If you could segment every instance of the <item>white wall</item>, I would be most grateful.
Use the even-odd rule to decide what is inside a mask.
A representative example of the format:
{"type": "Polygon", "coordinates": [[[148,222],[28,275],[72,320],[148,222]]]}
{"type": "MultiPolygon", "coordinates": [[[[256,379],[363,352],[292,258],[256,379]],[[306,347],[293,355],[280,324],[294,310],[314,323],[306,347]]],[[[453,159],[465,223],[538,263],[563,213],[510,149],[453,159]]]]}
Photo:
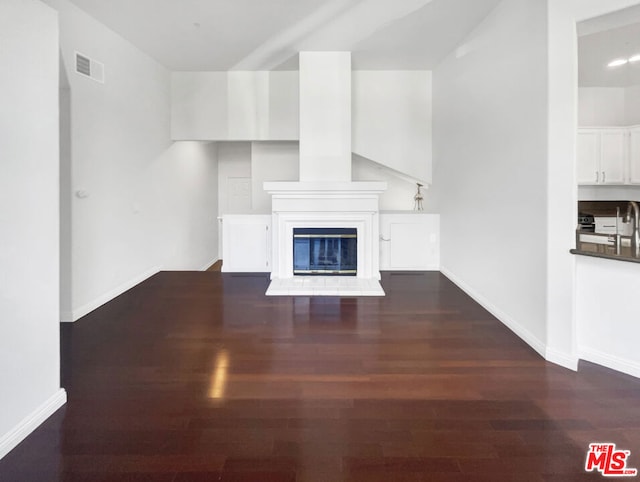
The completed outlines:
{"type": "MultiPolygon", "coordinates": [[[[415,205],[414,198],[417,191],[417,184],[407,176],[392,170],[384,165],[374,162],[369,159],[354,154],[352,161],[352,179],[355,181],[383,181],[387,183],[387,188],[379,197],[379,209],[382,211],[412,211],[415,205]]],[[[424,199],[423,203],[424,211],[428,213],[436,213],[434,200],[432,198],[432,192],[428,185],[421,188],[424,199]]]]}
{"type": "MultiPolygon", "coordinates": [[[[156,260],[162,270],[203,270],[211,266],[218,258],[218,225],[217,221],[218,203],[216,188],[218,184],[217,151],[215,143],[183,141],[174,143],[162,154],[147,166],[143,175],[147,191],[144,197],[149,203],[149,216],[152,222],[148,232],[142,233],[143,237],[139,250],[157,246],[156,260]]],[[[142,199],[133,209],[140,209],[139,214],[146,208],[142,199]]],[[[140,251],[131,255],[140,256],[140,251]]]]}
{"type": "Polygon", "coordinates": [[[252,212],[256,213],[271,214],[271,196],[264,189],[264,182],[271,181],[297,181],[299,177],[299,147],[297,142],[254,142],[252,145],[251,162],[252,184],[252,212]]]}
{"type": "Polygon", "coordinates": [[[627,126],[626,110],[625,106],[626,102],[626,89],[622,88],[590,87],[579,87],[578,114],[578,122],[579,126],[627,126]]]}
{"type": "Polygon", "coordinates": [[[0,79],[0,218],[0,321],[0,455],[0,459],[65,401],[65,393],[60,388],[59,339],[59,283],[58,92],[58,26],[55,12],[36,0],[4,0],[0,5],[0,63],[4,67],[0,79]]]}
{"type": "Polygon", "coordinates": [[[594,200],[598,201],[619,200],[640,200],[640,186],[629,186],[625,185],[615,186],[578,186],[578,200],[594,200]]]}
{"type": "Polygon", "coordinates": [[[215,190],[217,175],[215,150],[206,144],[172,144],[170,140],[170,74],[165,68],[66,0],[45,0],[60,12],[60,35],[62,59],[70,87],[71,191],[85,191],[86,197],[73,196],[71,202],[71,309],[61,315],[66,320],[75,320],[160,269],[201,269],[217,259],[217,196],[215,190]],[[73,72],[75,50],[105,64],[105,84],[97,82],[73,72]]]}
{"type": "MultiPolygon", "coordinates": [[[[298,143],[293,141],[263,141],[258,142],[218,142],[218,162],[219,167],[218,196],[219,216],[230,214],[266,214],[271,212],[271,197],[263,190],[263,183],[267,181],[297,181],[299,177],[299,156],[298,143]]],[[[413,198],[416,192],[416,185],[409,177],[371,160],[354,155],[352,161],[352,180],[357,181],[387,181],[388,188],[380,197],[379,209],[388,211],[413,210],[414,204],[413,198]]],[[[425,212],[435,213],[435,203],[430,189],[423,187],[425,212]]]]}
{"type": "Polygon", "coordinates": [[[579,87],[578,112],[578,126],[627,126],[640,124],[640,86],[632,86],[625,88],[587,87],[579,87]]]}
{"type": "Polygon", "coordinates": [[[217,144],[218,152],[218,215],[223,216],[227,214],[251,214],[252,205],[251,168],[251,142],[222,142],[217,144]]]}
{"type": "Polygon", "coordinates": [[[426,183],[430,183],[432,175],[432,74],[428,71],[354,71],[352,79],[353,99],[353,152],[426,183]]]}
{"type": "MultiPolygon", "coordinates": [[[[271,196],[264,191],[263,184],[268,181],[295,181],[299,180],[298,162],[299,158],[298,143],[290,141],[269,142],[226,142],[218,143],[219,170],[218,193],[219,216],[230,214],[271,214],[271,196]]],[[[380,209],[388,211],[411,211],[414,207],[413,198],[416,192],[416,184],[406,176],[392,170],[387,167],[354,154],[352,161],[352,180],[357,181],[387,181],[388,188],[380,197],[380,209]]],[[[435,205],[429,188],[423,187],[425,212],[435,212],[435,205]]]]}
{"type": "Polygon", "coordinates": [[[433,73],[434,127],[434,189],[441,218],[441,270],[488,308],[538,351],[544,353],[546,338],[546,287],[547,77],[546,4],[537,0],[515,0],[501,3],[433,73]],[[523,229],[524,220],[535,220],[536,229],[523,229]]]}
{"type": "Polygon", "coordinates": [[[625,109],[626,125],[640,125],[640,86],[632,86],[625,89],[625,109]]]}
{"type": "Polygon", "coordinates": [[[171,138],[175,140],[224,140],[229,138],[227,87],[227,72],[172,72],[171,77],[171,138]]]}
{"type": "Polygon", "coordinates": [[[72,222],[71,217],[73,200],[72,189],[71,140],[71,94],[65,72],[61,70],[60,75],[59,103],[60,113],[59,117],[60,125],[59,133],[60,153],[60,269],[60,313],[72,313],[72,257],[71,242],[72,222]]]}
{"type": "Polygon", "coordinates": [[[299,177],[299,151],[297,142],[279,141],[267,142],[223,142],[218,144],[219,168],[218,197],[219,201],[219,215],[236,214],[271,214],[271,196],[264,191],[263,183],[267,181],[297,181],[299,177]]]}

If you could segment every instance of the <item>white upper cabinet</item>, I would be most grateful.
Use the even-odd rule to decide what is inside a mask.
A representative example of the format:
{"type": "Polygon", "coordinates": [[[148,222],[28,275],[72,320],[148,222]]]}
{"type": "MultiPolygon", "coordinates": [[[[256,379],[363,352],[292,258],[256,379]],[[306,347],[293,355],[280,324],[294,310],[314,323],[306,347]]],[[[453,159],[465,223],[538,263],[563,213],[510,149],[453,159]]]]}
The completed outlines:
{"type": "Polygon", "coordinates": [[[634,127],[629,130],[629,182],[632,184],[640,184],[640,127],[634,127]]]}
{"type": "Polygon", "coordinates": [[[577,179],[579,184],[597,184],[600,178],[599,170],[600,136],[598,132],[593,130],[579,130],[577,140],[577,179]]]}
{"type": "Polygon", "coordinates": [[[579,129],[577,139],[577,184],[586,185],[607,184],[612,185],[625,183],[629,160],[628,154],[629,130],[622,128],[590,128],[586,129],[579,129]]]}
{"type": "Polygon", "coordinates": [[[623,184],[625,180],[625,168],[627,160],[626,153],[627,132],[623,129],[612,129],[601,132],[600,160],[601,184],[623,184]]]}

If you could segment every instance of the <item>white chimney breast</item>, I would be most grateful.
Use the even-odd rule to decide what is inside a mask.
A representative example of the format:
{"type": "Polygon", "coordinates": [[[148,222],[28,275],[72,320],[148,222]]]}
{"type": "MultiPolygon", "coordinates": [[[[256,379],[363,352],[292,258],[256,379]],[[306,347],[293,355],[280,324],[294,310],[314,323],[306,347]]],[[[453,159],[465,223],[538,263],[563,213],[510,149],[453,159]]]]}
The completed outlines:
{"type": "Polygon", "coordinates": [[[351,52],[301,52],[299,61],[300,67],[300,181],[306,182],[325,181],[351,181],[351,52]]]}

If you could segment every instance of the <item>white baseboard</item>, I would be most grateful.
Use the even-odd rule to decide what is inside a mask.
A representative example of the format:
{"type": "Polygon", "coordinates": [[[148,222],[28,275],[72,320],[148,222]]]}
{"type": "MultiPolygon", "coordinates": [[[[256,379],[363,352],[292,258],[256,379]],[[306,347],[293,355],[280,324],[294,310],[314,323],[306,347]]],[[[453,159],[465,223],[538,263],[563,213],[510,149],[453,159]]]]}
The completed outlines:
{"type": "Polygon", "coordinates": [[[564,353],[551,348],[546,348],[545,359],[548,361],[573,371],[577,371],[578,367],[579,357],[575,356],[568,355],[564,353]]]}
{"type": "Polygon", "coordinates": [[[0,460],[21,442],[55,412],[66,403],[67,398],[65,389],[59,389],[56,393],[42,404],[10,431],[6,434],[0,437],[0,460]]]}
{"type": "Polygon", "coordinates": [[[159,267],[155,267],[129,280],[95,299],[88,303],[69,312],[61,312],[60,317],[62,322],[74,322],[106,303],[145,280],[159,272],[162,269],[159,267]]]}
{"type": "Polygon", "coordinates": [[[206,271],[210,268],[221,259],[218,256],[211,261],[204,265],[205,266],[201,268],[200,271],[206,271]]]}
{"type": "Polygon", "coordinates": [[[640,363],[615,356],[596,350],[589,348],[581,347],[579,351],[580,359],[600,365],[635,377],[640,378],[640,363]]]}
{"type": "Polygon", "coordinates": [[[547,348],[545,344],[530,332],[479,294],[445,267],[441,267],[440,271],[448,278],[468,295],[500,321],[544,358],[546,359],[547,348]]]}
{"type": "Polygon", "coordinates": [[[73,313],[70,311],[61,311],[60,316],[60,321],[63,322],[73,322],[73,313]]]}

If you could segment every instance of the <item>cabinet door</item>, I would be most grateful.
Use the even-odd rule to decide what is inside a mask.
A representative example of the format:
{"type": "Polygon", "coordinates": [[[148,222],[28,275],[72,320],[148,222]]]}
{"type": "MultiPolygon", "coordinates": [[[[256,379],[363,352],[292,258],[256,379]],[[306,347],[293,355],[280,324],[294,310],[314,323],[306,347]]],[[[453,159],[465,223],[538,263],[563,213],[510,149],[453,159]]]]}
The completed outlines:
{"type": "Polygon", "coordinates": [[[601,133],[600,183],[605,184],[623,184],[625,179],[626,147],[626,131],[622,130],[606,130],[601,133]]]}
{"type": "Polygon", "coordinates": [[[579,130],[577,138],[577,182],[584,185],[595,184],[599,182],[601,175],[599,171],[600,143],[600,136],[598,132],[594,130],[579,130]]]}
{"type": "Polygon", "coordinates": [[[629,156],[630,178],[629,180],[631,184],[640,184],[640,128],[635,128],[630,130],[629,145],[629,156]]]}
{"type": "Polygon", "coordinates": [[[426,269],[429,264],[428,253],[426,249],[429,237],[429,231],[428,226],[422,224],[412,223],[391,223],[390,228],[390,265],[392,269],[426,269]]]}
{"type": "Polygon", "coordinates": [[[270,216],[251,215],[225,216],[222,223],[223,235],[223,261],[222,272],[270,272],[271,249],[270,216]]]}
{"type": "Polygon", "coordinates": [[[382,270],[439,270],[439,216],[435,214],[417,214],[380,214],[381,238],[381,251],[380,266],[382,270]]]}

